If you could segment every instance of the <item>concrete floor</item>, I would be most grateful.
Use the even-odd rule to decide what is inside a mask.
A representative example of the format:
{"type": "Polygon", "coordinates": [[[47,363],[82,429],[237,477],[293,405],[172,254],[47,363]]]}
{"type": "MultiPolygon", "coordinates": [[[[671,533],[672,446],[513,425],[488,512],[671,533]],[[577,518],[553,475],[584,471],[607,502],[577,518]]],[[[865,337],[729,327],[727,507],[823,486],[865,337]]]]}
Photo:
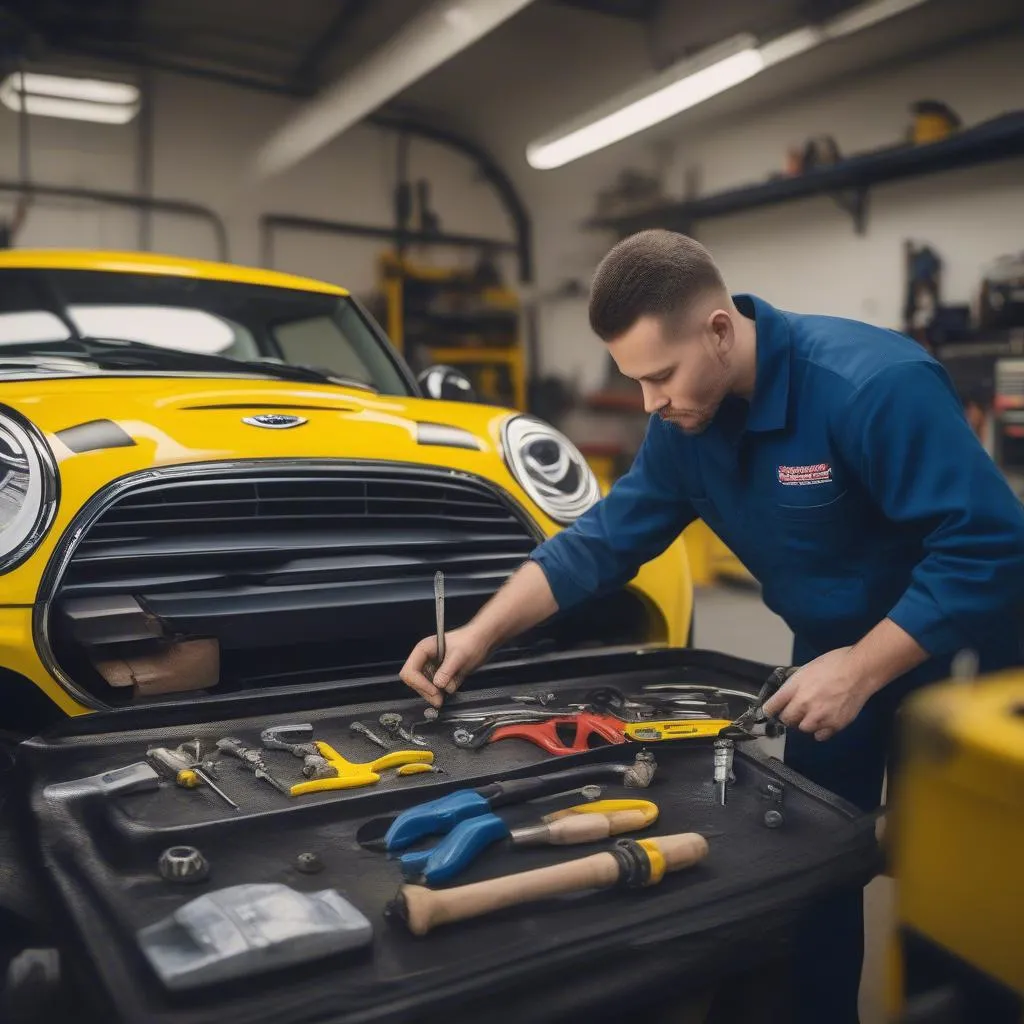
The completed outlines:
{"type": "MultiPolygon", "coordinates": [[[[695,647],[715,650],[772,664],[790,664],[792,635],[784,622],[765,607],[756,589],[730,585],[697,590],[695,605],[695,647]]],[[[887,937],[892,920],[893,884],[890,878],[877,878],[867,887],[865,897],[865,958],[860,997],[861,1024],[884,1024],[884,966],[887,937]]],[[[782,756],[782,749],[772,749],[772,753],[782,756]]]]}

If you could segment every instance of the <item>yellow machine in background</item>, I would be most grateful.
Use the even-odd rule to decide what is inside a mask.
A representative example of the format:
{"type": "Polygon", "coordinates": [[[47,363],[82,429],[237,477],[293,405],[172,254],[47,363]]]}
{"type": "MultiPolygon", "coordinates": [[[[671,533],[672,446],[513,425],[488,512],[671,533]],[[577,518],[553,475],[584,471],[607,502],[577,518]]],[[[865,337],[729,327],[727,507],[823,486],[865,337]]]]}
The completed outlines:
{"type": "Polygon", "coordinates": [[[906,701],[901,735],[902,761],[890,806],[887,836],[897,891],[892,1020],[901,1022],[946,1021],[1020,1024],[1024,1019],[1024,693],[1024,671],[1013,671],[971,682],[957,681],[928,688],[906,701]]]}

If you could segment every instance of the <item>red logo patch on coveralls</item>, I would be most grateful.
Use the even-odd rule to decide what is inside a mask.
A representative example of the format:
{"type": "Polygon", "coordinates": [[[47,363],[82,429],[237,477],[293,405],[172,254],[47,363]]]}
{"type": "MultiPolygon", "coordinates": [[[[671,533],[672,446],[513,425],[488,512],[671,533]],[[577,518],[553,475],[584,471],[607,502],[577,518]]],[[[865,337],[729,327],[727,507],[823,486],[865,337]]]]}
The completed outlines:
{"type": "Polygon", "coordinates": [[[799,466],[779,466],[777,471],[779,483],[786,486],[797,486],[822,484],[832,482],[832,469],[830,464],[824,463],[811,465],[799,466]]]}

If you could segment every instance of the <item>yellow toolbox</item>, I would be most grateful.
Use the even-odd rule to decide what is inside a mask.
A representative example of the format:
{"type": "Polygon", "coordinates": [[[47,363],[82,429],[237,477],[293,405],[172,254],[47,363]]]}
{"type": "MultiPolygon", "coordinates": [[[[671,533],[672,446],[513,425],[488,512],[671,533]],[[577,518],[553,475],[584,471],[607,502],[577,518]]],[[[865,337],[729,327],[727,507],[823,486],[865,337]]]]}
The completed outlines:
{"type": "Polygon", "coordinates": [[[897,894],[894,972],[895,1020],[975,1020],[993,1024],[1024,1021],[1024,669],[968,681],[954,681],[927,688],[905,701],[900,730],[900,764],[891,801],[887,837],[897,894]],[[951,1016],[919,1016],[926,1002],[936,1014],[940,1003],[951,1016]]]}

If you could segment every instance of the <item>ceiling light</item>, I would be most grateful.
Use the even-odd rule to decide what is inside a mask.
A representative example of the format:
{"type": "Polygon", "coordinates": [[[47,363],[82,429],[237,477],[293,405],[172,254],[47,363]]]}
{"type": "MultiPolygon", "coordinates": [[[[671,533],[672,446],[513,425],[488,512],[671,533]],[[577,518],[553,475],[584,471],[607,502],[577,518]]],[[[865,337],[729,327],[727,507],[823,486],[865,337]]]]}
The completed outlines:
{"type": "Polygon", "coordinates": [[[561,166],[651,127],[743,82],[767,68],[807,52],[828,41],[858,32],[928,2],[924,0],[870,0],[822,24],[801,28],[760,45],[750,34],[743,34],[684,61],[551,134],[528,145],[526,155],[528,163],[536,169],[549,169],[561,166]]]}
{"type": "Polygon", "coordinates": [[[13,72],[0,85],[0,102],[9,109],[19,113],[112,124],[124,124],[135,118],[139,108],[139,90],[132,84],[45,74],[13,72]]]}
{"type": "Polygon", "coordinates": [[[527,149],[527,161],[536,169],[555,168],[619,141],[684,111],[748,79],[763,69],[764,60],[752,36],[744,34],[675,65],[650,82],[616,100],[603,110],[592,111],[577,127],[571,126],[558,132],[555,136],[532,143],[527,149]]]}
{"type": "Polygon", "coordinates": [[[921,5],[929,0],[873,0],[873,2],[863,4],[834,18],[823,27],[825,32],[831,39],[855,33],[921,5]]]}

